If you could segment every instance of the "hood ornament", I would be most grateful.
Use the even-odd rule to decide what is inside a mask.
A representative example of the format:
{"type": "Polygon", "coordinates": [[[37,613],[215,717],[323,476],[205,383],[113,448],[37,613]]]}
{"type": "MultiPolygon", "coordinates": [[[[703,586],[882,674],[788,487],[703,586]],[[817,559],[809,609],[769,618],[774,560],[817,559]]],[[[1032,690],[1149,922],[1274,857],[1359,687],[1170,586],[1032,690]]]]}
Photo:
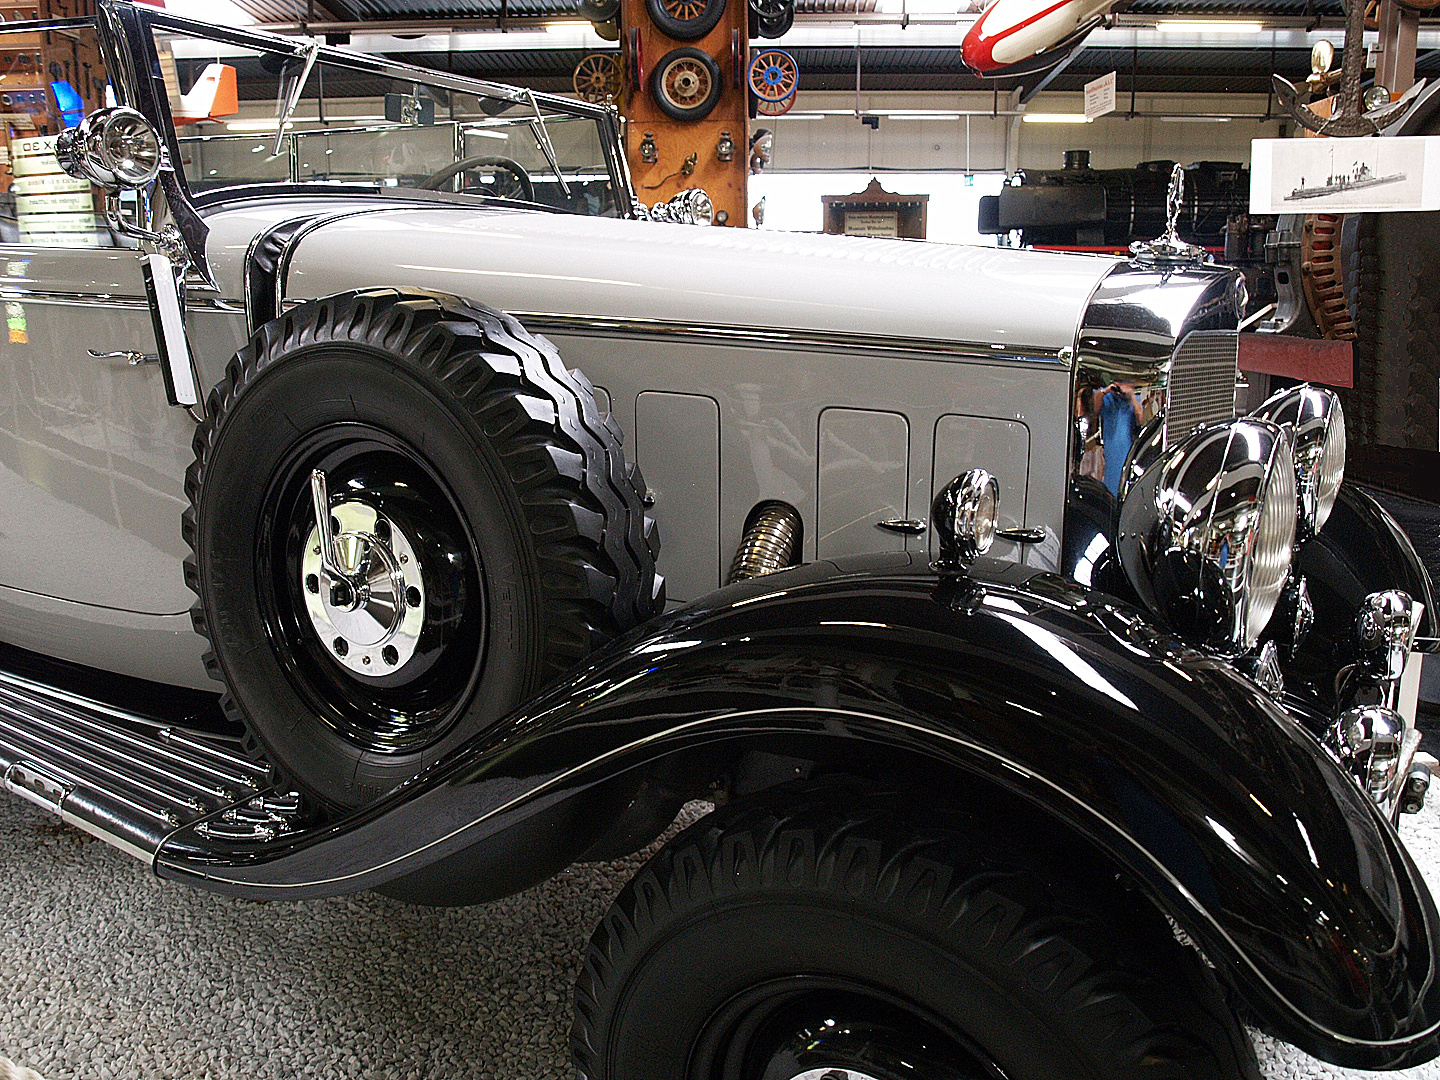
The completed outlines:
{"type": "MultiPolygon", "coordinates": [[[[1367,110],[1361,86],[1364,66],[1363,32],[1365,3],[1360,0],[1351,0],[1347,16],[1339,90],[1335,97],[1331,117],[1322,117],[1307,105],[1300,103],[1298,88],[1279,74],[1272,74],[1272,84],[1281,105],[1291,117],[1307,129],[1330,137],[1359,137],[1375,135],[1404,112],[1426,84],[1421,78],[1394,102],[1385,101],[1367,110]]],[[[1312,91],[1334,80],[1325,78],[1327,72],[1315,70],[1307,82],[1312,91]]],[[[1312,53],[1312,68],[1318,68],[1322,57],[1326,69],[1334,55],[1332,48],[1327,54],[1312,53]]]]}
{"type": "Polygon", "coordinates": [[[1178,234],[1178,222],[1184,198],[1184,167],[1177,162],[1173,166],[1166,199],[1167,215],[1167,225],[1165,231],[1156,239],[1149,241],[1136,241],[1130,245],[1131,256],[1137,260],[1146,263],[1181,264],[1198,264],[1208,260],[1210,255],[1201,247],[1183,241],[1178,234]]]}

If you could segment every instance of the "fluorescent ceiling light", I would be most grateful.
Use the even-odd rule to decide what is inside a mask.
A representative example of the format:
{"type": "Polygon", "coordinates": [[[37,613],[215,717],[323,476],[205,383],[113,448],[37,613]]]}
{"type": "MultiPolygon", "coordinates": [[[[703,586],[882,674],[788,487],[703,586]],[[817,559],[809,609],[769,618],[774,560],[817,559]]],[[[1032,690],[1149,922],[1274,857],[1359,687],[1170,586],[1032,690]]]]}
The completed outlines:
{"type": "Polygon", "coordinates": [[[1157,32],[1166,33],[1206,33],[1231,34],[1258,34],[1264,30],[1263,24],[1257,21],[1201,20],[1159,20],[1156,25],[1157,32]]]}
{"type": "Polygon", "coordinates": [[[1032,113],[1026,112],[1023,116],[1023,122],[1029,123],[1082,124],[1092,122],[1083,113],[1032,113]]]}
{"type": "Polygon", "coordinates": [[[1176,123],[1230,123],[1231,117],[1213,116],[1163,116],[1159,118],[1161,122],[1176,123]]]}

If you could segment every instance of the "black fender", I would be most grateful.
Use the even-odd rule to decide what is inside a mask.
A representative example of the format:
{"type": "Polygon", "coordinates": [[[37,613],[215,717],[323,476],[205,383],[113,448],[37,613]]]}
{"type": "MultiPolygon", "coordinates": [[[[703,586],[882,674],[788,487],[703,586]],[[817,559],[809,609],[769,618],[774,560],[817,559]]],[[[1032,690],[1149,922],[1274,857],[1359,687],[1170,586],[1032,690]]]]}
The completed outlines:
{"type": "Polygon", "coordinates": [[[371,806],[323,828],[262,844],[221,845],[189,828],[175,833],[156,857],[157,873],[228,893],[275,900],[376,888],[416,898],[472,900],[541,880],[591,845],[625,800],[622,781],[640,767],[684,752],[726,755],[728,746],[796,748],[797,740],[842,745],[941,766],[958,790],[969,780],[1006,789],[1112,860],[1194,943],[1271,1030],[1319,1057],[1355,1068],[1398,1068],[1434,1057],[1440,1028],[1436,911],[1424,883],[1389,822],[1302,726],[1233,668],[1151,628],[1133,609],[1054,575],[982,560],[967,574],[939,574],[915,555],[822,562],[723,589],[618,641],[584,669],[371,806]]]}
{"type": "Polygon", "coordinates": [[[1431,579],[1405,531],[1365,488],[1347,481],[1343,483],[1331,513],[1320,532],[1303,543],[1296,556],[1296,569],[1304,578],[1315,612],[1314,624],[1285,668],[1287,682],[1319,715],[1328,716],[1336,709],[1335,673],[1356,660],[1355,620],[1361,603],[1368,594],[1387,589],[1399,589],[1425,605],[1418,636],[1435,638],[1437,612],[1431,579]]]}

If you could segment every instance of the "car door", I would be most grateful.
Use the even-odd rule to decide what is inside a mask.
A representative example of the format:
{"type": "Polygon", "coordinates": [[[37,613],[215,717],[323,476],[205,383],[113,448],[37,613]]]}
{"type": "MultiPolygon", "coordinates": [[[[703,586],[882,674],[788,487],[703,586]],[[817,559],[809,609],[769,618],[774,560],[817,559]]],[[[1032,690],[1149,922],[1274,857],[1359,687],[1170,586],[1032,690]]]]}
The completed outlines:
{"type": "Polygon", "coordinates": [[[63,31],[0,35],[0,48],[33,49],[31,66],[44,73],[31,101],[8,103],[32,110],[18,122],[12,113],[6,139],[13,176],[0,202],[0,289],[7,323],[0,341],[0,586],[64,600],[134,612],[166,614],[184,611],[193,600],[181,576],[183,480],[194,423],[184,410],[168,406],[161,371],[156,363],[129,361],[157,353],[138,251],[103,225],[98,192],[60,172],[53,151],[56,133],[99,104],[105,81],[93,29],[70,26],[63,31]],[[53,87],[62,80],[76,93],[89,90],[78,103],[53,87]]]}

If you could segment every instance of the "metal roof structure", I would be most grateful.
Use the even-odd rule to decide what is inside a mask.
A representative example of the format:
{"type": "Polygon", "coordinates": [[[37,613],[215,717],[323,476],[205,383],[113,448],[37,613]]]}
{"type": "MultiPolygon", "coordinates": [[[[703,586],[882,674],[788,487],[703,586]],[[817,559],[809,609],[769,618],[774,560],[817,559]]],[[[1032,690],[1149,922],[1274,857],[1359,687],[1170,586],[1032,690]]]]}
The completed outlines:
{"type": "MultiPolygon", "coordinates": [[[[961,63],[959,44],[974,15],[936,18],[932,6],[908,15],[901,0],[798,0],[795,28],[776,44],[796,56],[803,90],[888,90],[1019,90],[1025,99],[1039,90],[1075,91],[1094,78],[1116,70],[1121,93],[1172,93],[1269,94],[1272,71],[1297,82],[1307,75],[1314,31],[1323,31],[1338,47],[1343,36],[1343,0],[1132,0],[1109,30],[1098,30],[1054,70],[1010,79],[980,80],[961,63]],[[1265,29],[1246,38],[1207,33],[1204,39],[1157,33],[1157,26],[1168,19],[1224,19],[1258,20],[1265,29]]],[[[344,41],[346,35],[382,35],[383,52],[414,63],[554,91],[568,91],[575,66],[588,51],[619,51],[618,45],[546,47],[546,42],[520,42],[506,34],[482,34],[484,46],[476,47],[476,31],[536,31],[558,22],[576,20],[575,0],[236,0],[261,25],[289,31],[306,30],[344,41]],[[463,35],[466,40],[414,48],[409,41],[425,35],[463,35]]],[[[1440,76],[1440,19],[1423,23],[1417,74],[1440,76]]]]}

